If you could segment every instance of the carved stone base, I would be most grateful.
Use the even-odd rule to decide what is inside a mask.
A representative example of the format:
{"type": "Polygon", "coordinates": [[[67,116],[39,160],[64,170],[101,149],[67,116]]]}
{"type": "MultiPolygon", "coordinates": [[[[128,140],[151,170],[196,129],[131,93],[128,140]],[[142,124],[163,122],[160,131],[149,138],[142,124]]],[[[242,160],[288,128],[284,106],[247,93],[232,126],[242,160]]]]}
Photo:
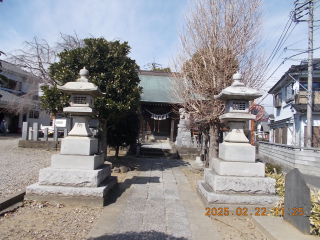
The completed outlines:
{"type": "Polygon", "coordinates": [[[221,176],[216,173],[212,169],[206,168],[204,171],[204,180],[207,185],[210,186],[214,193],[218,193],[235,194],[233,193],[242,194],[275,194],[275,179],[267,177],[251,177],[229,176],[221,176]]]}
{"type": "Polygon", "coordinates": [[[243,205],[252,205],[275,206],[276,204],[280,199],[280,197],[273,195],[267,195],[245,194],[231,194],[217,193],[213,192],[211,188],[205,183],[206,182],[201,180],[199,181],[198,182],[198,191],[202,196],[207,203],[208,204],[234,204],[238,206],[243,205]]]}
{"type": "Polygon", "coordinates": [[[50,167],[46,168],[40,170],[39,175],[39,185],[61,186],[78,187],[97,187],[107,178],[111,175],[111,164],[105,164],[105,165],[95,170],[70,169],[55,169],[50,167]]]}
{"type": "Polygon", "coordinates": [[[117,182],[117,177],[111,176],[108,178],[96,188],[90,187],[75,187],[53,186],[44,186],[37,183],[31,185],[26,188],[26,194],[24,199],[29,200],[47,201],[47,202],[64,204],[79,205],[91,206],[98,207],[103,207],[109,191],[116,186],[117,182]]]}

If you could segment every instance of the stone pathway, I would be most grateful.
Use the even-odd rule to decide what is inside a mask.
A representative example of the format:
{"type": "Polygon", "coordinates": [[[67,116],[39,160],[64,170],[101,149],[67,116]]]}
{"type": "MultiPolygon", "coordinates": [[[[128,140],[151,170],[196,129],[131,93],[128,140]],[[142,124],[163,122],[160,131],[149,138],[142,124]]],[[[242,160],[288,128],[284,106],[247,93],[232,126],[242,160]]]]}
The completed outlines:
{"type": "Polygon", "coordinates": [[[102,215],[97,224],[88,236],[89,239],[222,239],[209,218],[205,216],[205,210],[196,193],[193,192],[186,178],[180,168],[185,166],[185,162],[181,160],[153,159],[141,159],[137,162],[140,172],[130,172],[126,180],[120,187],[121,195],[106,207],[102,215]]]}
{"type": "Polygon", "coordinates": [[[166,149],[172,149],[169,143],[165,142],[149,142],[151,143],[146,143],[142,144],[141,148],[151,148],[166,149]]]}

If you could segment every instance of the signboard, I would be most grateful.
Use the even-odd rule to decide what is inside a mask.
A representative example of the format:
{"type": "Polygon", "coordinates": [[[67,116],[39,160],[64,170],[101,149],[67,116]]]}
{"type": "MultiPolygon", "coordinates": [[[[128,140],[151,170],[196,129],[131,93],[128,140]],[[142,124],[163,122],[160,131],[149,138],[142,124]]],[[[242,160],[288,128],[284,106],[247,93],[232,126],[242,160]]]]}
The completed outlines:
{"type": "Polygon", "coordinates": [[[60,128],[65,127],[66,127],[66,123],[67,119],[55,119],[55,126],[58,127],[62,127],[60,128]]]}

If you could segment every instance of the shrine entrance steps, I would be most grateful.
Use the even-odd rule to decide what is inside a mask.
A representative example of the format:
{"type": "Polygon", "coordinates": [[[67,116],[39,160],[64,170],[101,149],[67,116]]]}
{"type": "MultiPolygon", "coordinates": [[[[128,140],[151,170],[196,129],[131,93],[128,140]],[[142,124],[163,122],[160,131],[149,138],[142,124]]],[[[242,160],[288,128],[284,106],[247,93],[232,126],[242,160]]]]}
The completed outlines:
{"type": "Polygon", "coordinates": [[[173,151],[168,141],[164,140],[153,140],[152,142],[142,143],[140,150],[139,156],[141,157],[166,158],[170,158],[174,156],[173,151]]]}

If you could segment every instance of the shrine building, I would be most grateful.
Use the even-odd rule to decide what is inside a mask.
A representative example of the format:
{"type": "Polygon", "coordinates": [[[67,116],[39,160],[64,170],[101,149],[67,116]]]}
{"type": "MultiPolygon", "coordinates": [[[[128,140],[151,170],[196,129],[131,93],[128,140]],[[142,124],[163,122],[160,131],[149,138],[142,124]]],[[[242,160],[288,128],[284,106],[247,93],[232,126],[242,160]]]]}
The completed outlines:
{"type": "Polygon", "coordinates": [[[139,86],[143,88],[141,96],[141,119],[142,117],[140,133],[142,134],[142,137],[148,136],[149,139],[154,137],[154,139],[159,140],[166,140],[168,137],[172,142],[176,138],[177,132],[177,125],[179,122],[179,115],[174,113],[173,109],[175,104],[179,104],[178,102],[174,102],[170,89],[173,80],[170,73],[166,72],[156,71],[149,71],[141,70],[139,73],[140,82],[139,86]]]}

